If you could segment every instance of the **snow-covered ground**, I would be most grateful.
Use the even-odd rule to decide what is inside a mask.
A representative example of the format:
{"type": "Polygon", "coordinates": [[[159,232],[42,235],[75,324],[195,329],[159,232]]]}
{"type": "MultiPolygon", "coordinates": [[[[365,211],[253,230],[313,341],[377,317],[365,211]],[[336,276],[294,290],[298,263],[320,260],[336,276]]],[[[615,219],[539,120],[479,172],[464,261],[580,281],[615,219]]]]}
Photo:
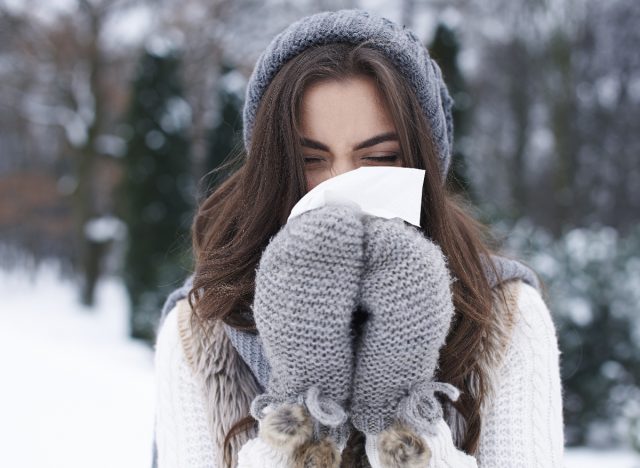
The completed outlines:
{"type": "Polygon", "coordinates": [[[150,467],[154,404],[153,353],[147,346],[126,338],[126,319],[127,303],[124,288],[119,281],[111,279],[101,282],[97,292],[97,306],[89,311],[78,304],[76,291],[70,283],[62,280],[55,265],[45,265],[33,276],[20,271],[0,272],[0,295],[4,300],[0,312],[0,369],[2,374],[0,388],[0,467],[34,467],[66,468],[79,467],[150,467]]]}
{"type": "MultiPolygon", "coordinates": [[[[0,310],[0,369],[2,376],[0,387],[0,466],[15,468],[39,467],[58,468],[146,467],[150,465],[154,406],[153,355],[149,348],[126,338],[127,322],[127,301],[123,285],[116,279],[103,280],[98,287],[96,308],[88,310],[78,304],[76,291],[71,283],[61,279],[56,265],[44,264],[35,274],[17,270],[0,272],[0,295],[3,299],[3,306],[0,310]]],[[[566,468],[586,468],[607,466],[613,468],[640,468],[639,457],[627,451],[603,452],[586,449],[567,450],[566,468]]]]}

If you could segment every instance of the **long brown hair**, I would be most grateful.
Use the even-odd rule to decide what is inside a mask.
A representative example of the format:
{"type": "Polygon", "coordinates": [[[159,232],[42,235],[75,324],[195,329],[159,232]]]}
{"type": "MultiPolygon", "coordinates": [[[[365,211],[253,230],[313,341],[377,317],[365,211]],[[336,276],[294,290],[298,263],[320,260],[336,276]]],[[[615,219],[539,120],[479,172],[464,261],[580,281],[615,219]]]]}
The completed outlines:
{"type": "MultiPolygon", "coordinates": [[[[457,446],[474,455],[478,447],[481,425],[481,410],[488,388],[486,370],[479,364],[479,355],[486,351],[485,340],[490,323],[493,298],[491,288],[483,272],[482,256],[490,253],[485,229],[467,213],[461,200],[443,184],[429,125],[411,87],[390,60],[381,52],[363,42],[357,45],[337,43],[307,49],[286,63],[271,82],[262,99],[258,110],[248,155],[240,151],[234,161],[241,165],[201,204],[193,225],[193,245],[196,261],[194,284],[190,297],[198,321],[203,326],[219,319],[234,327],[256,332],[250,306],[253,300],[254,274],[262,252],[269,240],[284,224],[291,209],[306,191],[299,127],[300,106],[304,91],[309,85],[324,80],[342,80],[356,76],[372,77],[378,86],[396,127],[404,166],[425,169],[421,222],[424,233],[442,248],[455,281],[452,286],[455,315],[445,346],[441,351],[437,377],[460,388],[463,394],[453,406],[464,420],[464,429],[456,438],[457,446]]],[[[227,434],[225,445],[238,433],[251,427],[252,418],[248,416],[238,422],[227,434]]]]}

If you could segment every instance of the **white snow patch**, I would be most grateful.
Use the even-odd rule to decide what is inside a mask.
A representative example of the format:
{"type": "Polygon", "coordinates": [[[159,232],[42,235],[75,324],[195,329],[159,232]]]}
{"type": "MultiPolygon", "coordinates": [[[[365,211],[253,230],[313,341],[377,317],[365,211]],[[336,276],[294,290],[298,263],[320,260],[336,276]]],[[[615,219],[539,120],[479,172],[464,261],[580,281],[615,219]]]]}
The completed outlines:
{"type": "Polygon", "coordinates": [[[632,451],[620,450],[613,451],[597,450],[585,448],[566,449],[565,464],[565,468],[602,468],[603,466],[619,468],[640,468],[640,457],[632,451]]]}
{"type": "Polygon", "coordinates": [[[119,280],[112,278],[100,281],[97,291],[97,305],[92,309],[83,308],[77,301],[77,291],[70,281],[62,279],[58,268],[53,264],[45,264],[34,273],[17,270],[9,272],[0,270],[0,292],[5,301],[0,313],[0,366],[3,382],[0,388],[0,439],[4,441],[0,465],[10,467],[131,467],[150,466],[154,407],[153,354],[147,345],[127,339],[128,319],[128,302],[123,285],[119,280]]]}
{"type": "Polygon", "coordinates": [[[97,218],[93,218],[86,223],[84,227],[85,236],[89,239],[97,243],[102,243],[114,240],[122,240],[126,235],[127,229],[125,223],[117,217],[109,215],[105,215],[97,218]]]}
{"type": "Polygon", "coordinates": [[[145,39],[152,30],[154,13],[151,6],[142,3],[140,4],[118,10],[108,18],[103,34],[103,38],[110,47],[117,48],[136,47],[143,43],[145,39]]]}

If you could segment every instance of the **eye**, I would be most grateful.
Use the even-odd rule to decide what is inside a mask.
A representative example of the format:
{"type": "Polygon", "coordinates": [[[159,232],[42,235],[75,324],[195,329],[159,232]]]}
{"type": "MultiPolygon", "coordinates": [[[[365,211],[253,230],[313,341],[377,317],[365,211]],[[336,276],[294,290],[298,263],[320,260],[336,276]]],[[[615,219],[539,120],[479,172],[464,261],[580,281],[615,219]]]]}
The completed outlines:
{"type": "Polygon", "coordinates": [[[303,159],[305,165],[315,164],[323,162],[324,160],[323,158],[311,156],[304,156],[303,159]]]}
{"type": "Polygon", "coordinates": [[[398,153],[392,153],[394,154],[375,156],[368,156],[363,158],[363,159],[375,162],[395,162],[398,158],[399,157],[398,153]]]}

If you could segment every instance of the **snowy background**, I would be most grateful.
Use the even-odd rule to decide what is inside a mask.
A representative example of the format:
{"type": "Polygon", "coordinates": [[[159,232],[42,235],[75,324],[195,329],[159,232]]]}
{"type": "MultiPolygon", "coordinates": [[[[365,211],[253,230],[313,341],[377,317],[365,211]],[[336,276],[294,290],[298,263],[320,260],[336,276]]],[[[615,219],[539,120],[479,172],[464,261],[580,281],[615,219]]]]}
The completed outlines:
{"type": "MultiPolygon", "coordinates": [[[[21,468],[49,467],[54,468],[129,468],[150,467],[154,406],[153,353],[148,346],[127,338],[127,300],[125,288],[118,278],[104,278],[98,286],[96,307],[89,309],[78,303],[75,284],[60,279],[59,266],[48,262],[36,270],[0,271],[0,294],[5,300],[0,313],[0,367],[3,373],[3,383],[0,389],[0,440],[4,440],[0,463],[2,467],[21,468]]],[[[608,466],[612,468],[640,468],[640,457],[627,450],[607,451],[588,449],[569,449],[566,456],[566,468],[584,468],[608,466]]]]}
{"type": "Polygon", "coordinates": [[[122,282],[115,278],[106,278],[99,283],[96,306],[90,309],[79,304],[75,285],[61,280],[59,267],[47,262],[36,271],[0,271],[0,292],[6,300],[0,314],[0,367],[3,375],[0,393],[0,438],[3,442],[0,465],[4,467],[137,467],[150,466],[151,442],[154,405],[153,352],[145,343],[128,339],[128,300],[122,282]]]}

